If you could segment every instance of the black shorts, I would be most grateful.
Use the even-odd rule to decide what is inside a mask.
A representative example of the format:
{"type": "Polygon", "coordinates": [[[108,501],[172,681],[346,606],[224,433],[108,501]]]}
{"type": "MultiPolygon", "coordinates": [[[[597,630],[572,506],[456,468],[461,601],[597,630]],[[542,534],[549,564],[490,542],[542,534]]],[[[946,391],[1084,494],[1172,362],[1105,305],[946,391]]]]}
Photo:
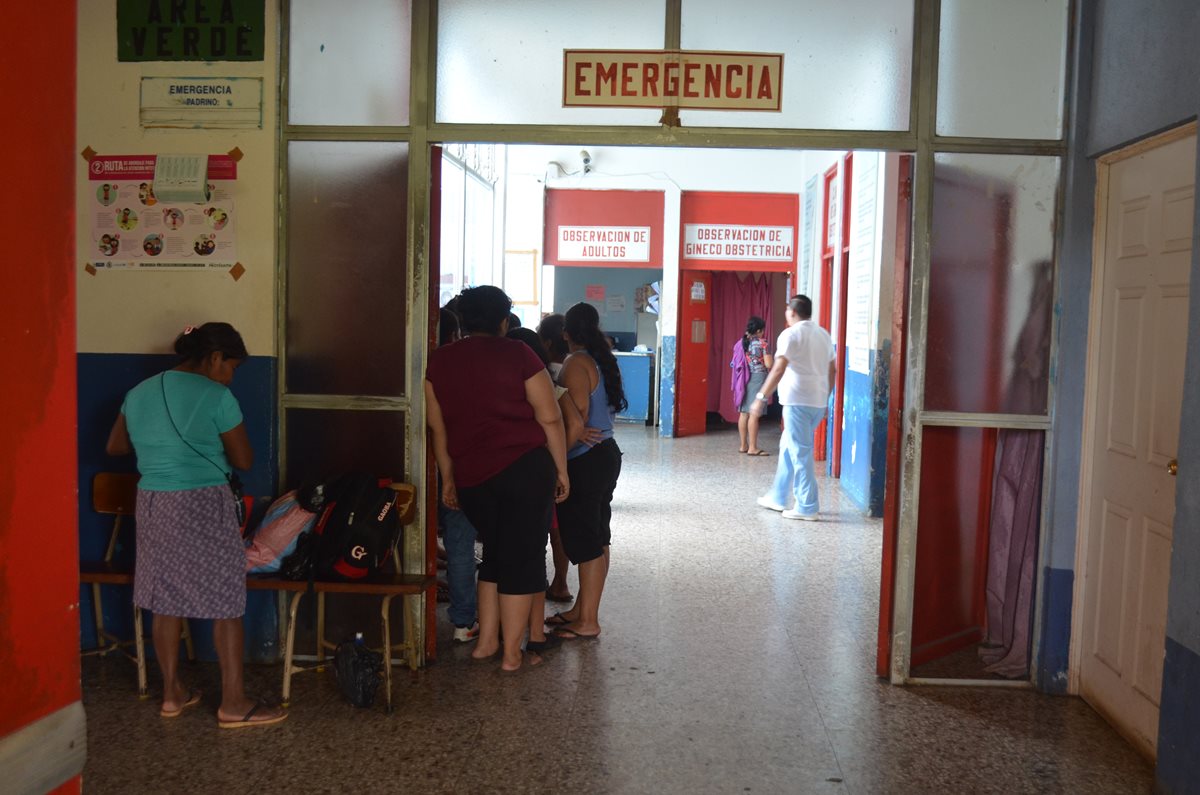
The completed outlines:
{"type": "Polygon", "coordinates": [[[547,587],[545,552],[553,510],[556,481],[554,461],[546,447],[539,447],[527,453],[501,472],[483,483],[458,490],[459,503],[483,544],[483,559],[479,569],[479,580],[494,583],[501,594],[518,595],[542,593],[547,587]]]}
{"type": "Polygon", "coordinates": [[[560,534],[565,552],[572,563],[581,564],[600,557],[611,542],[611,504],[621,468],[621,452],[615,440],[610,438],[597,445],[587,452],[567,461],[570,489],[569,498],[558,506],[557,513],[560,534]]]}

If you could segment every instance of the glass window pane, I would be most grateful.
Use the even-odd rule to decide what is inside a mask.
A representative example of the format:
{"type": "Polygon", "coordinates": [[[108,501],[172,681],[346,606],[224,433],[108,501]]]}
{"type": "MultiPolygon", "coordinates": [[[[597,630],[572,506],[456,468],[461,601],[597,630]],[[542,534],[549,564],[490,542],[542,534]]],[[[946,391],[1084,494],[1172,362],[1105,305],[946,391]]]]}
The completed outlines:
{"type": "Polygon", "coordinates": [[[303,483],[320,481],[349,471],[362,471],[402,481],[405,474],[405,414],[397,411],[364,411],[286,408],[286,488],[294,488],[303,483]]]}
{"type": "Polygon", "coordinates": [[[492,187],[473,176],[468,176],[466,180],[465,227],[469,232],[465,237],[464,267],[466,284],[474,285],[496,283],[493,261],[495,248],[494,241],[494,204],[492,187]]]}
{"type": "Polygon", "coordinates": [[[406,298],[406,224],[408,147],[406,143],[294,141],[288,144],[286,355],[286,391],[296,393],[400,396],[405,390],[406,298]]]}
{"type": "Polygon", "coordinates": [[[935,161],[925,389],[925,409],[946,411],[1045,414],[1047,409],[1054,273],[1052,264],[1055,205],[1059,170],[1058,158],[1008,155],[938,154],[935,161]]]}
{"type": "Polygon", "coordinates": [[[685,126],[770,127],[857,130],[908,130],[909,121],[913,23],[913,0],[774,0],[735,4],[724,0],[683,0],[681,46],[685,49],[784,53],[783,98],[780,113],[683,111],[680,118],[685,126]]]}
{"type": "Polygon", "coordinates": [[[442,290],[449,291],[449,295],[441,294],[441,306],[465,286],[463,278],[464,210],[465,173],[462,167],[450,159],[443,157],[442,162],[440,200],[441,205],[440,256],[440,266],[442,290]]]}
{"type": "Polygon", "coordinates": [[[939,135],[1055,139],[1061,137],[1066,56],[1069,0],[942,0],[939,42],[938,88],[936,131],[939,135]]]}
{"type": "Polygon", "coordinates": [[[484,123],[657,125],[662,113],[657,109],[563,108],[563,49],[662,49],[664,42],[665,9],[664,2],[564,3],[557,0],[523,0],[519,3],[498,3],[491,0],[440,0],[438,7],[438,31],[436,120],[440,122],[484,123]]]}
{"type": "Polygon", "coordinates": [[[319,125],[407,125],[409,121],[409,92],[411,11],[409,0],[357,0],[351,3],[333,3],[326,0],[290,0],[288,68],[288,121],[292,124],[319,125]]]}

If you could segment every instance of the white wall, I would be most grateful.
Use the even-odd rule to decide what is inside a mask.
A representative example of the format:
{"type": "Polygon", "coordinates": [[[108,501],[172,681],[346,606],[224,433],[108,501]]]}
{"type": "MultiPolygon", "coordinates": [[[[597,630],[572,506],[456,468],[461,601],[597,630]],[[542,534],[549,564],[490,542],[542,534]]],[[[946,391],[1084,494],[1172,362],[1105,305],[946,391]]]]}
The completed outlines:
{"type": "Polygon", "coordinates": [[[157,62],[119,63],[116,58],[116,0],[89,0],[78,4],[77,130],[76,153],[88,147],[102,155],[181,153],[223,154],[237,147],[242,151],[235,196],[237,256],[247,271],[237,282],[225,270],[181,271],[113,270],[90,275],[82,269],[94,257],[88,217],[89,182],[86,161],[76,154],[77,172],[76,214],[78,322],[78,351],[82,353],[148,353],[169,351],[176,335],[185,325],[224,319],[240,330],[252,355],[275,354],[275,287],[277,208],[276,159],[276,109],[278,4],[266,2],[264,62],[157,62]],[[201,77],[261,77],[263,81],[263,127],[255,130],[143,130],[139,125],[140,78],[144,76],[201,77]]]}

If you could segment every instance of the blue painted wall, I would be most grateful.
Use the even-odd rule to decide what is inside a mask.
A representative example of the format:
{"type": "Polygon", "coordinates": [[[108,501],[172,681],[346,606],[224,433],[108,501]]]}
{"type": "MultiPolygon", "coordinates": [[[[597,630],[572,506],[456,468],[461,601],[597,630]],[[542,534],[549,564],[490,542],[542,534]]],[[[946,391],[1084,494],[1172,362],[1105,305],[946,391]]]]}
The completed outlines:
{"type": "Polygon", "coordinates": [[[662,339],[660,387],[660,404],[658,408],[660,425],[660,436],[666,438],[673,437],[675,400],[676,366],[676,337],[664,335],[662,339]]]}
{"type": "Polygon", "coordinates": [[[873,517],[882,517],[889,385],[890,340],[883,352],[869,351],[869,373],[864,374],[847,369],[843,405],[843,421],[841,463],[841,486],[861,510],[873,517]]]}
{"type": "MultiPolygon", "coordinates": [[[[91,482],[96,473],[104,471],[136,472],[134,457],[110,458],[103,449],[126,392],[140,381],[175,365],[177,358],[170,355],[119,354],[78,354],[78,436],[79,528],[81,560],[102,560],[112,526],[112,517],[98,515],[91,510],[91,482]]],[[[231,388],[240,403],[255,456],[255,467],[243,477],[248,495],[272,496],[277,478],[276,360],[272,357],[251,356],[238,369],[231,388]]],[[[277,660],[277,616],[273,593],[258,592],[249,594],[246,619],[247,650],[251,660],[277,660]]],[[[123,637],[132,636],[132,606],[130,588],[104,587],[102,594],[105,627],[123,637]]],[[[81,587],[81,644],[85,649],[95,644],[95,624],[91,586],[81,587]]],[[[198,655],[203,659],[215,659],[210,622],[192,621],[198,655]]],[[[133,561],[135,537],[132,520],[125,520],[116,556],[119,561],[133,561]]]]}

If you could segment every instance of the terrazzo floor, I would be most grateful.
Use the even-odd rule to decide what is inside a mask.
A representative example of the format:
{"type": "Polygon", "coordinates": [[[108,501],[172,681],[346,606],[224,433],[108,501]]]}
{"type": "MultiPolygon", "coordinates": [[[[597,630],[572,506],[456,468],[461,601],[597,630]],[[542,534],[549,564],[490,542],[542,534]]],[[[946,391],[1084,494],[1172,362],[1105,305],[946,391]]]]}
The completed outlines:
{"type": "MultiPolygon", "coordinates": [[[[738,456],[736,431],[662,441],[649,429],[622,425],[617,436],[626,456],[614,507],[612,567],[602,611],[603,637],[595,642],[570,642],[547,654],[545,665],[505,676],[495,663],[473,663],[467,646],[452,645],[445,620],[439,622],[439,660],[416,674],[397,668],[396,713],[355,709],[342,701],[330,674],[297,676],[289,720],[272,728],[220,731],[215,722],[216,666],[185,666],[185,674],[207,694],[204,705],[170,721],[159,718],[157,701],[137,701],[132,666],[118,658],[84,660],[89,745],[85,792],[622,793],[1138,793],[1152,790],[1152,768],[1082,700],[1013,690],[890,686],[874,677],[881,523],[863,518],[832,481],[821,480],[822,523],[791,522],[753,505],[773,472],[776,459],[738,456]]],[[[278,695],[280,668],[252,665],[247,672],[252,692],[278,695]]],[[[774,454],[778,437],[766,432],[763,446],[774,454]]]]}

